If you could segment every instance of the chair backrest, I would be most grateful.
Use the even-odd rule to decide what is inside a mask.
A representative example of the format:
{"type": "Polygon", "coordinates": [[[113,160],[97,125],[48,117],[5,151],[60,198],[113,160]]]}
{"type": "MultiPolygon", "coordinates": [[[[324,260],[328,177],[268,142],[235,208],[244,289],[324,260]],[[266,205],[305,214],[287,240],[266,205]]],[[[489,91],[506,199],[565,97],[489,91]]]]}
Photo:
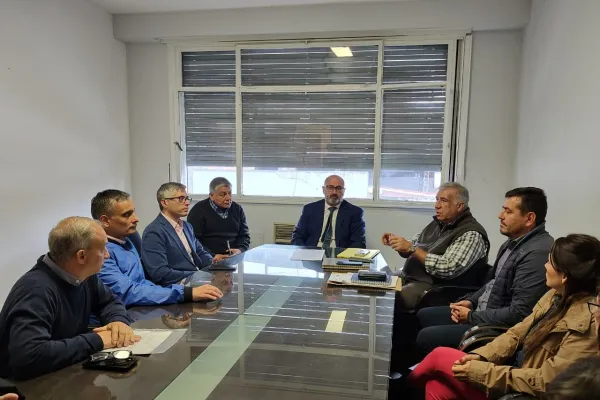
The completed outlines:
{"type": "Polygon", "coordinates": [[[141,257],[142,240],[141,235],[137,231],[127,237],[132,241],[132,242],[138,253],[141,257]]]}
{"type": "Polygon", "coordinates": [[[537,397],[529,395],[530,394],[516,393],[510,393],[505,395],[498,399],[499,400],[511,400],[515,399],[516,400],[533,400],[538,399],[537,397]]]}
{"type": "Polygon", "coordinates": [[[489,279],[489,273],[491,266],[483,259],[478,261],[466,271],[462,274],[455,278],[448,280],[441,280],[438,282],[436,282],[434,286],[440,284],[446,286],[446,285],[461,286],[469,286],[480,287],[484,285],[489,279]]]}
{"type": "Polygon", "coordinates": [[[149,279],[149,275],[147,272],[142,259],[141,260],[142,248],[142,239],[140,233],[136,231],[132,234],[127,237],[131,240],[131,241],[136,249],[140,257],[140,261],[142,265],[146,279],[149,279]]]}
{"type": "Polygon", "coordinates": [[[490,274],[491,266],[484,260],[479,260],[465,272],[461,275],[453,279],[448,280],[444,280],[436,278],[432,289],[427,291],[418,303],[415,310],[427,307],[443,306],[455,301],[469,293],[476,291],[490,279],[490,274]]]}

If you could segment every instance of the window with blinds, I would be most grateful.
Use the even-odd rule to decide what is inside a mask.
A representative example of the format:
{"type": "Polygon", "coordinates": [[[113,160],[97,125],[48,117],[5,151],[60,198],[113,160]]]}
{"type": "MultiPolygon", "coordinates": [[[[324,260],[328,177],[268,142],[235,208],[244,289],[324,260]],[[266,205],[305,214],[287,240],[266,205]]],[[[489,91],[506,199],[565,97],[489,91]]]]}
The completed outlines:
{"type": "Polygon", "coordinates": [[[193,193],[207,193],[210,181],[217,176],[224,176],[232,182],[232,191],[236,190],[236,136],[235,93],[213,93],[209,92],[191,93],[180,93],[180,102],[183,106],[184,113],[185,153],[185,158],[188,192],[193,193]]]}
{"type": "Polygon", "coordinates": [[[289,49],[243,49],[241,53],[242,85],[267,85],[271,86],[282,85],[320,85],[343,84],[373,84],[377,83],[378,59],[378,46],[351,46],[343,48],[352,56],[338,57],[330,47],[295,48],[289,49]]]}
{"type": "Polygon", "coordinates": [[[446,106],[446,92],[455,82],[448,82],[449,44],[405,45],[384,43],[335,46],[240,47],[239,52],[240,65],[236,65],[236,50],[181,52],[180,102],[184,160],[184,173],[190,193],[207,194],[209,180],[217,176],[224,176],[241,189],[240,196],[321,197],[323,181],[329,174],[338,174],[345,179],[346,197],[388,201],[433,201],[442,179],[445,145],[449,136],[447,120],[452,119],[451,111],[446,106]]]}
{"type": "Polygon", "coordinates": [[[381,147],[380,196],[383,199],[401,199],[412,196],[424,200],[433,200],[435,196],[435,189],[440,183],[442,167],[445,101],[445,89],[433,89],[406,89],[385,91],[383,95],[383,113],[381,147]]]}

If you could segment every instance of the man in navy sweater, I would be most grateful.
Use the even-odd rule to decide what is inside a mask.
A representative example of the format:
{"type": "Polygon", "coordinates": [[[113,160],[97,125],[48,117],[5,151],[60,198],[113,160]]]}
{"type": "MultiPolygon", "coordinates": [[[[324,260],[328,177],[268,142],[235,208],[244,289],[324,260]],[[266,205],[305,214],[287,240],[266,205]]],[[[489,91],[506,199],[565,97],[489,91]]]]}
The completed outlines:
{"type": "Polygon", "coordinates": [[[108,237],[107,249],[109,254],[99,275],[100,279],[119,297],[127,307],[134,306],[160,305],[205,300],[215,300],[222,297],[221,290],[211,285],[203,285],[199,287],[185,287],[179,284],[160,286],[146,279],[140,256],[130,237],[137,234],[137,225],[139,221],[135,213],[135,206],[129,194],[119,190],[109,189],[98,193],[91,201],[91,213],[94,218],[100,221],[108,237]]]}
{"type": "Polygon", "coordinates": [[[84,360],[92,354],[108,348],[127,346],[140,340],[129,326],[130,321],[124,306],[97,277],[107,254],[106,250],[107,236],[99,224],[92,219],[81,217],[70,217],[59,222],[48,235],[49,253],[39,258],[36,265],[15,283],[4,304],[0,317],[0,378],[28,379],[61,369],[84,360]],[[107,325],[88,331],[88,322],[92,313],[107,325]]]}
{"type": "Polygon", "coordinates": [[[245,214],[243,208],[237,203],[232,200],[232,189],[231,184],[226,178],[218,177],[212,180],[209,185],[209,198],[201,201],[194,205],[189,213],[187,220],[193,227],[196,238],[213,254],[223,254],[229,256],[237,255],[249,249],[250,241],[250,236],[245,214]]]}

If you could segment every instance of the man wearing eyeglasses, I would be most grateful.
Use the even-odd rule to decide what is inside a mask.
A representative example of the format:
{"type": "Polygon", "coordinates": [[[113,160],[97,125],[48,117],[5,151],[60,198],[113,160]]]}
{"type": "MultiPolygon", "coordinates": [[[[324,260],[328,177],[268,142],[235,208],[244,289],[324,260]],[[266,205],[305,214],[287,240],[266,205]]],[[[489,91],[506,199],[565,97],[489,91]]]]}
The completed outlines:
{"type": "Polygon", "coordinates": [[[317,246],[325,249],[337,247],[342,248],[366,248],[366,229],[362,209],[347,202],[343,197],[345,192],[344,181],[340,176],[332,175],[326,179],[322,189],[326,199],[304,205],[300,219],[294,229],[292,237],[292,244],[302,246],[317,246]]]}
{"type": "Polygon", "coordinates": [[[161,212],[153,222],[148,225],[144,231],[142,239],[142,259],[150,280],[159,285],[168,285],[180,282],[199,269],[228,257],[224,255],[217,255],[213,258],[204,248],[194,235],[192,226],[181,218],[188,216],[191,199],[187,194],[185,185],[174,182],[162,184],[157,193],[157,199],[161,212]]]}

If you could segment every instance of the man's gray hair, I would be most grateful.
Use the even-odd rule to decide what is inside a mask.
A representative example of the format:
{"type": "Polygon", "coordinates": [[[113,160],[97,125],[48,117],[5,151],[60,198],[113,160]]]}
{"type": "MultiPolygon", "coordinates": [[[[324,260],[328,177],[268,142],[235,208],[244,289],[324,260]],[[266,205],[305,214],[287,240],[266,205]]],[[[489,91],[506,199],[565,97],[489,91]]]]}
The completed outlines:
{"type": "Polygon", "coordinates": [[[80,250],[89,249],[96,234],[96,227],[100,226],[99,222],[90,218],[89,217],[69,217],[62,220],[50,231],[48,238],[49,255],[55,263],[60,264],[66,262],[80,250]]]}
{"type": "Polygon", "coordinates": [[[224,186],[231,188],[232,188],[232,186],[231,182],[227,179],[223,177],[216,177],[210,182],[209,187],[209,193],[215,193],[215,192],[219,187],[224,186]]]}
{"type": "Polygon", "coordinates": [[[174,197],[175,193],[181,190],[186,191],[186,186],[180,183],[176,182],[169,182],[161,185],[157,191],[156,195],[160,210],[162,211],[163,208],[160,201],[169,198],[174,197]]]}
{"type": "Polygon", "coordinates": [[[460,184],[455,182],[448,182],[440,185],[439,190],[440,191],[448,189],[454,189],[456,192],[456,201],[464,203],[465,208],[468,207],[469,201],[469,192],[467,188],[460,184]]]}

